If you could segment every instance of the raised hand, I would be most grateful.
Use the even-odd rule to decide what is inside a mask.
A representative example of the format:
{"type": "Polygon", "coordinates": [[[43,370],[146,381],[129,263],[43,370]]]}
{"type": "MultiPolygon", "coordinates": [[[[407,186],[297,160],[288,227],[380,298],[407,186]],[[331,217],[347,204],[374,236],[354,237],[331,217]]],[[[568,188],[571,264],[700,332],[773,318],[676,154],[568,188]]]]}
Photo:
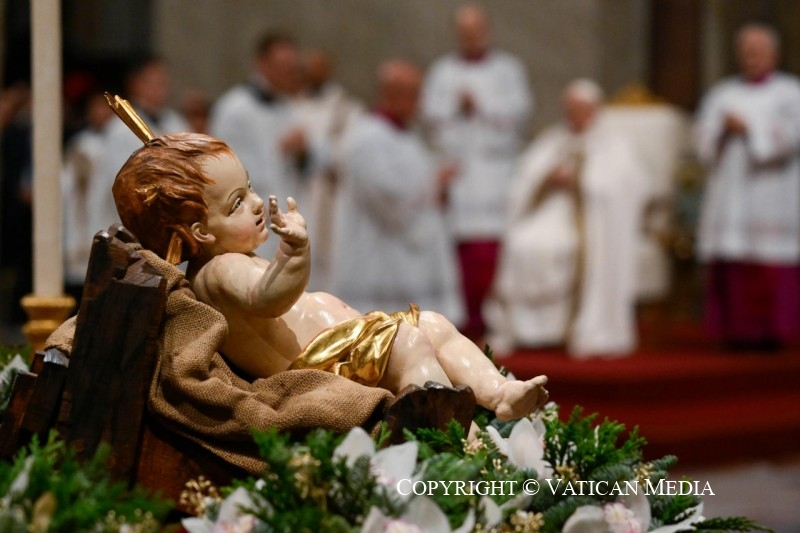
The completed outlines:
{"type": "Polygon", "coordinates": [[[284,252],[289,253],[303,248],[308,244],[308,238],[305,220],[299,212],[295,201],[291,196],[287,200],[288,211],[284,213],[279,209],[277,196],[271,195],[268,200],[269,204],[270,228],[282,241],[282,246],[285,242],[289,249],[284,248],[284,252]]]}

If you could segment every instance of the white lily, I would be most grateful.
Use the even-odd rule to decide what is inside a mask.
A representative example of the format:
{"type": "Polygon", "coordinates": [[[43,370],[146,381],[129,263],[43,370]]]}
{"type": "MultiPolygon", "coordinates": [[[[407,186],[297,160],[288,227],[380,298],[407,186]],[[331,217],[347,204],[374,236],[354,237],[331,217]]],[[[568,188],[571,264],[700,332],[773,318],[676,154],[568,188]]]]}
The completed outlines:
{"type": "Polygon", "coordinates": [[[702,502],[689,510],[687,518],[678,523],[663,526],[652,531],[651,533],[675,533],[682,530],[691,529],[692,524],[703,521],[704,517],[702,516],[703,508],[703,504],[702,502]]]}
{"type": "Polygon", "coordinates": [[[361,533],[468,533],[475,527],[474,511],[470,510],[463,524],[455,530],[451,529],[446,515],[436,504],[433,500],[425,496],[417,496],[411,500],[405,511],[399,518],[388,517],[375,507],[371,508],[362,526],[361,533]]]}
{"type": "MultiPolygon", "coordinates": [[[[643,491],[626,497],[621,497],[619,502],[606,504],[602,507],[596,506],[580,506],[567,521],[562,529],[562,533],[643,533],[649,530],[651,519],[651,513],[649,504],[643,491]]],[[[679,523],[667,525],[653,530],[649,533],[675,533],[681,530],[690,529],[692,524],[703,521],[702,512],[703,507],[702,503],[689,510],[688,516],[679,523]]]]}
{"type": "Polygon", "coordinates": [[[0,502],[1,503],[0,507],[9,507],[12,501],[16,498],[22,496],[28,487],[30,479],[30,474],[34,460],[34,456],[27,457],[23,466],[23,467],[11,484],[6,494],[0,502]]]}
{"type": "Polygon", "coordinates": [[[4,390],[11,385],[14,375],[18,372],[29,370],[29,367],[20,354],[16,354],[0,371],[0,391],[4,390]]]}
{"type": "Polygon", "coordinates": [[[608,529],[610,533],[644,533],[646,529],[634,512],[622,503],[618,502],[610,503],[604,505],[603,510],[605,521],[608,525],[608,529]]]}
{"type": "Polygon", "coordinates": [[[617,500],[632,512],[641,526],[641,531],[648,531],[651,521],[651,512],[650,505],[644,490],[640,488],[633,493],[621,495],[617,500]]]}
{"type": "MultiPolygon", "coordinates": [[[[348,467],[352,467],[356,460],[362,456],[367,456],[370,461],[370,471],[376,478],[377,482],[389,488],[397,494],[397,483],[404,479],[411,479],[417,462],[418,448],[418,443],[414,441],[388,447],[376,452],[374,440],[360,427],[355,427],[348,434],[342,442],[334,451],[333,456],[335,460],[344,456],[348,467]]],[[[401,495],[404,499],[409,497],[401,495]]]]}
{"type": "Polygon", "coordinates": [[[258,520],[253,516],[242,511],[245,508],[253,508],[254,504],[248,491],[244,487],[239,487],[226,498],[220,505],[219,513],[214,523],[206,517],[196,518],[187,518],[182,520],[182,526],[190,533],[251,533],[258,520]]]}
{"type": "Polygon", "coordinates": [[[499,524],[503,518],[503,511],[504,507],[499,506],[490,497],[483,496],[479,502],[478,506],[479,506],[486,521],[485,529],[490,530],[499,524]]]}
{"type": "MultiPolygon", "coordinates": [[[[649,504],[647,505],[646,518],[646,524],[644,520],[645,516],[640,516],[633,510],[627,507],[621,501],[598,506],[579,506],[566,522],[561,533],[644,533],[649,525],[649,504]]],[[[635,505],[639,506],[641,502],[637,501],[635,505]]]]}
{"type": "Polygon", "coordinates": [[[608,533],[608,526],[605,520],[603,508],[597,506],[585,505],[577,508],[565,523],[562,529],[562,533],[608,533]]]}
{"type": "Polygon", "coordinates": [[[532,422],[529,418],[521,418],[513,427],[508,439],[504,439],[494,427],[488,425],[487,432],[495,445],[501,453],[507,456],[510,462],[519,468],[534,469],[540,479],[553,476],[553,471],[549,464],[544,460],[544,445],[545,425],[539,418],[532,422]]]}

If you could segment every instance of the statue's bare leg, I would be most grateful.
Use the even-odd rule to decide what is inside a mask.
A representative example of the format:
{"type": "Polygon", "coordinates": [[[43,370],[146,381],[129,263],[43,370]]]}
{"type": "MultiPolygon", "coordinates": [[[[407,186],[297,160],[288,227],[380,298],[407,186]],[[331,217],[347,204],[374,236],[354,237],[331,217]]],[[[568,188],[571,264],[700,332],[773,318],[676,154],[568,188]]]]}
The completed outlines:
{"type": "Polygon", "coordinates": [[[538,376],[528,381],[514,380],[507,380],[474,343],[459,333],[457,329],[444,317],[436,313],[421,312],[419,327],[435,350],[437,359],[452,383],[456,385],[469,385],[473,390],[478,404],[494,411],[499,419],[508,420],[525,416],[544,404],[549,395],[544,387],[547,382],[547,376],[538,376]]]}
{"type": "Polygon", "coordinates": [[[441,366],[437,358],[435,349],[426,335],[419,329],[405,323],[401,323],[394,341],[392,350],[384,376],[378,385],[391,391],[397,393],[409,384],[414,384],[422,387],[428,381],[433,381],[452,388],[452,383],[441,366]]]}
{"type": "MultiPolygon", "coordinates": [[[[428,337],[421,329],[401,323],[393,345],[392,351],[384,377],[378,385],[396,393],[408,385],[413,384],[422,387],[429,381],[437,382],[448,387],[454,386],[441,365],[435,349],[428,337]]],[[[474,440],[479,429],[472,421],[468,430],[468,441],[474,440]]]]}

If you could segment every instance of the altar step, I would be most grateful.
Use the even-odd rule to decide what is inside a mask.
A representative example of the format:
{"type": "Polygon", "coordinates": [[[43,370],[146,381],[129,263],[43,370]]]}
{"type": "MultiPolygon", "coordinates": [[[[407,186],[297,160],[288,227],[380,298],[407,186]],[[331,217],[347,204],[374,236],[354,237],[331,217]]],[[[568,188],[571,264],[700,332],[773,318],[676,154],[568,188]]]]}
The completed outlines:
{"type": "Polygon", "coordinates": [[[541,374],[548,374],[551,399],[560,405],[562,416],[567,416],[575,405],[583,406],[585,413],[597,412],[601,416],[622,422],[630,429],[637,425],[648,443],[644,453],[650,460],[670,453],[679,456],[681,466],[732,462],[743,460],[779,458],[797,453],[800,448],[800,350],[791,350],[776,354],[730,354],[717,352],[711,345],[698,342],[692,350],[650,349],[625,358],[574,360],[562,352],[551,350],[523,350],[498,362],[522,379],[541,374]]]}

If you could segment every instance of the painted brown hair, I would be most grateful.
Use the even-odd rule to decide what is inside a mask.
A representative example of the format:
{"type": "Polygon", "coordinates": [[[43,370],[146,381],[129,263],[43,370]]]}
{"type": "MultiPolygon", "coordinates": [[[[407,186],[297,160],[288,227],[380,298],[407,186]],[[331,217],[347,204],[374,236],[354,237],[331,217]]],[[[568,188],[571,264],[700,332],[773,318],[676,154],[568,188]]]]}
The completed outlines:
{"type": "Polygon", "coordinates": [[[200,247],[191,234],[191,224],[205,219],[208,209],[204,196],[204,187],[214,182],[203,170],[204,163],[210,158],[225,154],[233,155],[233,151],[223,142],[207,135],[194,133],[181,133],[155,138],[133,153],[117,174],[112,190],[116,206],[123,225],[134,234],[142,245],[166,259],[173,235],[177,236],[182,242],[181,261],[191,259],[199,253],[200,247]]]}

